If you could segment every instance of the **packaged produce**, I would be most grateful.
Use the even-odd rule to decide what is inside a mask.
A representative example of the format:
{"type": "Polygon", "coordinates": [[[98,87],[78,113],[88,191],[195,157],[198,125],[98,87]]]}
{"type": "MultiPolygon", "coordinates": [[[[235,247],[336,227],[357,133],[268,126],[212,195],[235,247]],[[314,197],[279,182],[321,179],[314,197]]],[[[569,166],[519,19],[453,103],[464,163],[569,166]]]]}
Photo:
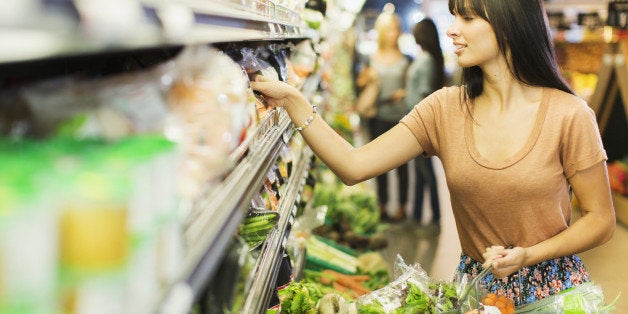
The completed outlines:
{"type": "MultiPolygon", "coordinates": [[[[261,55],[264,50],[245,47],[239,50],[235,57],[232,53],[232,58],[236,59],[238,64],[244,69],[250,81],[253,80],[255,75],[261,75],[269,78],[273,80],[279,80],[279,75],[277,72],[261,55]]],[[[254,92],[258,121],[260,122],[265,119],[271,110],[264,97],[260,93],[254,92]]]]}
{"type": "Polygon", "coordinates": [[[396,279],[384,287],[357,299],[358,313],[396,313],[400,312],[405,313],[445,313],[458,309],[458,303],[457,294],[461,286],[451,283],[430,280],[426,273],[418,264],[410,265],[406,265],[401,257],[398,255],[396,266],[396,279]]]}
{"type": "Polygon", "coordinates": [[[269,62],[274,68],[278,74],[279,80],[286,82],[288,81],[288,69],[286,63],[287,56],[286,49],[290,49],[286,47],[286,46],[274,43],[269,45],[267,50],[268,54],[267,58],[269,62]]]}
{"type": "Polygon", "coordinates": [[[610,313],[615,309],[614,304],[619,297],[619,294],[611,304],[604,304],[604,295],[600,286],[596,285],[592,282],[588,282],[565,290],[557,294],[527,305],[515,309],[517,313],[605,313],[610,313]]]}
{"type": "Polygon", "coordinates": [[[249,246],[252,249],[256,248],[262,244],[263,244],[270,231],[275,227],[279,219],[279,214],[275,211],[260,209],[250,209],[246,217],[245,217],[240,225],[238,234],[249,246]]]}
{"type": "Polygon", "coordinates": [[[56,133],[63,122],[73,121],[74,129],[81,130],[77,133],[83,137],[92,137],[95,133],[93,123],[86,123],[90,121],[92,122],[96,120],[90,115],[97,107],[97,101],[96,96],[89,91],[93,91],[91,83],[74,76],[67,76],[69,77],[54,78],[27,85],[21,88],[19,92],[21,97],[26,103],[32,115],[33,131],[36,135],[42,136],[56,133]]]}
{"type": "Polygon", "coordinates": [[[242,75],[240,67],[226,55],[208,47],[195,46],[186,48],[177,58],[171,86],[167,95],[167,102],[172,113],[165,134],[180,146],[185,156],[181,169],[183,173],[181,177],[186,180],[180,184],[182,189],[181,193],[192,198],[197,197],[202,187],[206,187],[217,180],[233,166],[228,156],[241,142],[242,132],[248,128],[251,122],[247,107],[249,100],[247,95],[248,81],[242,75]]]}
{"type": "Polygon", "coordinates": [[[290,56],[290,61],[295,73],[302,79],[300,80],[304,80],[313,73],[317,65],[317,54],[312,47],[312,43],[308,40],[304,40],[297,44],[293,50],[290,56]]]}

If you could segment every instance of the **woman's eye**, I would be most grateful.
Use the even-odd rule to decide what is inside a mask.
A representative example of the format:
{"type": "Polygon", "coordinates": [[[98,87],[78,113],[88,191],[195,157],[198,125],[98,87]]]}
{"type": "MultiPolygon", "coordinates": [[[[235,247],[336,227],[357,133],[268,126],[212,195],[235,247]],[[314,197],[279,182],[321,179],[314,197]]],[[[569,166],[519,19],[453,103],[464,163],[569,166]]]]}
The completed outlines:
{"type": "Polygon", "coordinates": [[[462,18],[466,21],[470,21],[474,19],[474,17],[472,16],[462,16],[462,18]]]}

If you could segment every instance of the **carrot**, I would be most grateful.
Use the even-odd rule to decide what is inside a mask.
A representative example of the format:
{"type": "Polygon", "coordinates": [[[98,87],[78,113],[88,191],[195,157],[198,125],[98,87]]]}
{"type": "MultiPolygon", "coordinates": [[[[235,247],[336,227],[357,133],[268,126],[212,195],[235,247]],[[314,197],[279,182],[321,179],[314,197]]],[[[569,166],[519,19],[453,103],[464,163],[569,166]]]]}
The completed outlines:
{"type": "Polygon", "coordinates": [[[349,276],[352,280],[362,282],[370,280],[372,278],[368,275],[351,275],[349,276]]]}
{"type": "Polygon", "coordinates": [[[328,286],[332,284],[333,281],[332,278],[330,278],[326,276],[320,276],[319,278],[319,282],[324,285],[328,286]]]}
{"type": "Polygon", "coordinates": [[[330,269],[326,269],[322,271],[322,277],[325,276],[334,277],[334,283],[336,283],[351,289],[353,291],[360,296],[371,292],[371,290],[363,286],[362,281],[366,280],[364,276],[352,275],[346,275],[330,269]]]}
{"type": "Polygon", "coordinates": [[[358,282],[351,280],[347,280],[347,278],[340,277],[342,278],[337,278],[335,282],[347,287],[356,292],[360,296],[371,292],[371,290],[365,287],[359,282],[358,282]]]}
{"type": "Polygon", "coordinates": [[[326,269],[322,271],[323,274],[330,275],[336,278],[341,278],[339,277],[345,278],[349,280],[358,281],[360,282],[369,280],[371,277],[368,275],[348,275],[335,271],[331,269],[326,269]]]}
{"type": "Polygon", "coordinates": [[[334,289],[342,295],[346,295],[350,297],[351,298],[357,298],[358,296],[358,294],[354,291],[347,287],[335,281],[332,284],[334,289]]]}

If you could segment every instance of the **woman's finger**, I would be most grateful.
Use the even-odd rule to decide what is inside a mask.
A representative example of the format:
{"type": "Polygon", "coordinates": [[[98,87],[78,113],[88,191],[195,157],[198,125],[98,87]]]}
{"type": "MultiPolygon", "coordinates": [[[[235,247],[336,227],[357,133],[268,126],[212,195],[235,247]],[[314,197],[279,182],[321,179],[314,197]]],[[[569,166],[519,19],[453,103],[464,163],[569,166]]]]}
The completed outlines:
{"type": "Polygon", "coordinates": [[[253,81],[260,82],[270,82],[274,81],[274,80],[270,78],[263,75],[256,74],[253,78],[253,81]]]}

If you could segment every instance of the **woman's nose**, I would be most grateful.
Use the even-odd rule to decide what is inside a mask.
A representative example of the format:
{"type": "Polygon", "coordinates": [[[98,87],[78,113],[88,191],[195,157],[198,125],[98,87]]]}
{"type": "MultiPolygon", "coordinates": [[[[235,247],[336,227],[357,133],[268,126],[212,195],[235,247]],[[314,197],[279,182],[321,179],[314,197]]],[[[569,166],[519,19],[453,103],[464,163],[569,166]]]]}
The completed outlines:
{"type": "Polygon", "coordinates": [[[456,37],[457,37],[459,33],[457,28],[452,24],[452,25],[447,28],[446,31],[446,35],[451,38],[456,37]]]}
{"type": "Polygon", "coordinates": [[[457,17],[456,17],[449,26],[446,30],[446,35],[451,38],[459,36],[460,32],[460,25],[457,17]]]}

